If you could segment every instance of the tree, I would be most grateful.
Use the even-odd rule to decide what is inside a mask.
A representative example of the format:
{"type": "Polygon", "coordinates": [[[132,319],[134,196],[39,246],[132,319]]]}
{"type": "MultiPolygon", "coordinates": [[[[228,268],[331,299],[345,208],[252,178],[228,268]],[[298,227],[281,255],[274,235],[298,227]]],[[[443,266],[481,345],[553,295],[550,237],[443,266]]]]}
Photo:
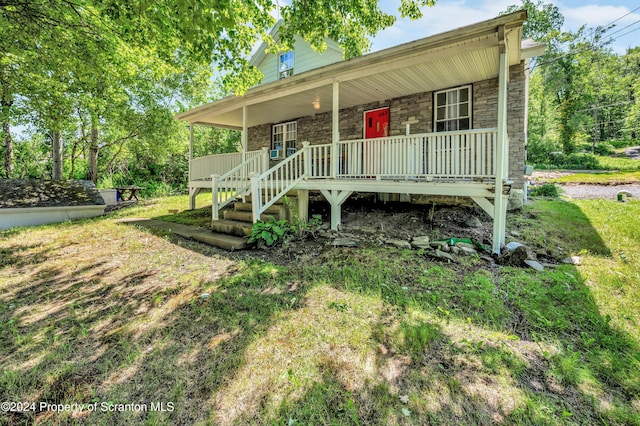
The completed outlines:
{"type": "Polygon", "coordinates": [[[547,44],[547,49],[553,51],[557,50],[557,45],[564,19],[557,6],[551,3],[544,3],[540,0],[536,2],[529,0],[522,0],[521,5],[510,5],[502,14],[511,13],[523,9],[527,11],[528,18],[523,25],[523,38],[530,38],[538,42],[542,42],[547,44]]]}
{"type": "MultiPolygon", "coordinates": [[[[0,81],[3,85],[1,118],[3,126],[9,128],[10,119],[36,122],[41,131],[50,136],[54,178],[62,178],[63,152],[70,150],[71,160],[66,162],[75,174],[80,157],[85,156],[88,179],[98,180],[100,168],[112,165],[117,156],[138,150],[148,142],[151,135],[176,133],[173,121],[160,118],[211,99],[211,63],[218,69],[227,90],[240,94],[260,79],[259,71],[248,65],[248,57],[255,43],[261,39],[270,42],[267,31],[275,22],[270,13],[274,6],[272,0],[158,0],[151,2],[147,0],[0,0],[0,81]],[[33,114],[20,113],[14,106],[17,100],[28,105],[33,114]],[[9,71],[15,72],[9,80],[29,83],[24,85],[5,84],[3,78],[9,71]],[[159,123],[163,129],[151,128],[149,122],[159,123]],[[101,163],[101,153],[106,153],[109,159],[101,163]]],[[[283,9],[285,40],[295,32],[310,40],[316,49],[323,49],[324,37],[332,37],[340,42],[348,56],[357,56],[369,48],[368,37],[394,22],[395,18],[378,9],[378,0],[294,0],[283,9]]],[[[402,0],[399,9],[401,15],[415,18],[421,15],[421,7],[434,4],[433,0],[402,0]]],[[[4,146],[12,146],[11,138],[4,133],[4,146]]],[[[11,150],[5,148],[5,158],[11,157],[11,150]]]]}

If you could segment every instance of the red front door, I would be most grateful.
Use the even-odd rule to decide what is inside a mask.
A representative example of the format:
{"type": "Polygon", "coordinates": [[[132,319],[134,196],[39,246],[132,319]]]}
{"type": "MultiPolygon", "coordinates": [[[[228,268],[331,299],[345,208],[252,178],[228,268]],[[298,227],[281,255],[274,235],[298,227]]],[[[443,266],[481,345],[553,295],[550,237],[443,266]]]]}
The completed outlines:
{"type": "Polygon", "coordinates": [[[369,111],[366,111],[364,116],[365,122],[365,139],[384,137],[389,136],[389,108],[381,108],[369,111]]]}

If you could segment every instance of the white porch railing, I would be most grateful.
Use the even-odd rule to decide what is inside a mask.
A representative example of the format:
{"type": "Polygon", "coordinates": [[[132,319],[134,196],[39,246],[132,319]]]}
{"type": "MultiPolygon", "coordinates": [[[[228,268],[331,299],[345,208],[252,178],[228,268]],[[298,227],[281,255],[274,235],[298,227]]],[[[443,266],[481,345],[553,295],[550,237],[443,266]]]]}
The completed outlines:
{"type": "Polygon", "coordinates": [[[253,221],[257,222],[263,212],[276,202],[297,184],[301,180],[306,176],[304,156],[309,150],[309,142],[303,142],[303,148],[263,173],[259,175],[255,173],[251,173],[251,187],[252,201],[253,221]]]}
{"type": "MultiPolygon", "coordinates": [[[[495,177],[495,160],[497,137],[497,129],[456,131],[381,138],[344,141],[338,143],[338,155],[339,161],[336,178],[384,178],[407,179],[470,179],[495,177]]],[[[327,177],[326,175],[318,174],[310,177],[327,177]]],[[[312,156],[312,164],[316,160],[312,156]]]]}
{"type": "MultiPolygon", "coordinates": [[[[208,180],[212,174],[217,174],[222,175],[235,168],[243,162],[243,156],[241,152],[235,152],[237,153],[217,154],[196,158],[191,160],[190,165],[189,180],[208,180]]],[[[262,150],[246,152],[245,156],[245,160],[249,160],[255,156],[259,156],[262,154],[262,150]]]]}
{"type": "Polygon", "coordinates": [[[245,161],[221,176],[215,174],[211,175],[212,185],[212,220],[219,220],[219,211],[239,196],[243,196],[250,192],[251,186],[250,175],[256,173],[264,173],[269,167],[269,158],[267,149],[265,148],[260,151],[256,151],[262,155],[252,155],[245,161]]]}

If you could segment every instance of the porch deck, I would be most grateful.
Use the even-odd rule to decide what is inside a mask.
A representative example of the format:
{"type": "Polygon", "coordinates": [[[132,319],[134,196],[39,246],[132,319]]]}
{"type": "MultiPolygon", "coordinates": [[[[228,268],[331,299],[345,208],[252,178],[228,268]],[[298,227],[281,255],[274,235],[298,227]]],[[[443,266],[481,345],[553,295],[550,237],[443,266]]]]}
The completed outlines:
{"type": "MultiPolygon", "coordinates": [[[[497,129],[478,129],[472,130],[341,141],[336,144],[310,145],[307,141],[296,153],[281,161],[271,162],[267,148],[251,152],[214,155],[191,160],[189,186],[193,204],[197,193],[203,188],[212,188],[212,219],[217,220],[221,209],[237,198],[246,195],[261,194],[252,197],[254,222],[258,220],[261,214],[289,191],[293,189],[306,193],[310,190],[321,192],[332,206],[331,227],[336,230],[340,222],[340,205],[354,192],[371,192],[458,196],[470,197],[493,218],[495,213],[493,202],[508,192],[508,184],[496,192],[497,156],[497,129]]],[[[303,198],[298,208],[301,218],[306,216],[306,202],[303,198]]]]}

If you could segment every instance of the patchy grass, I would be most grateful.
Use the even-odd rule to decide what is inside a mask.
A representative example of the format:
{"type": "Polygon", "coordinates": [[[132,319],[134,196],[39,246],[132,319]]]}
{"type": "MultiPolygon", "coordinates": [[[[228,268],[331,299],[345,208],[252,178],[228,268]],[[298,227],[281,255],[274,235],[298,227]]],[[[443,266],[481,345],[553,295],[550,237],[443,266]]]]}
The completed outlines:
{"type": "Polygon", "coordinates": [[[497,266],[480,258],[468,257],[455,264],[436,262],[418,252],[383,248],[329,249],[303,265],[284,266],[256,260],[239,261],[213,248],[116,222],[124,216],[155,217],[186,205],[187,197],[170,197],[123,209],[101,219],[1,232],[0,238],[0,401],[27,401],[57,404],[98,404],[98,411],[36,411],[4,413],[3,423],[92,424],[444,424],[640,424],[640,242],[640,204],[603,201],[537,201],[521,216],[510,216],[509,228],[544,258],[580,256],[581,265],[562,265],[542,272],[497,266]],[[110,404],[141,404],[146,410],[104,411],[110,404]],[[152,410],[151,403],[163,403],[164,411],[152,410]]]}
{"type": "MultiPolygon", "coordinates": [[[[640,171],[617,171],[617,172],[583,173],[578,173],[546,180],[551,183],[568,184],[592,184],[611,185],[634,184],[640,182],[640,171]]],[[[639,162],[638,160],[632,160],[639,162]]]]}
{"type": "Polygon", "coordinates": [[[628,158],[624,158],[609,156],[596,156],[598,160],[599,168],[602,170],[634,171],[640,170],[640,161],[636,159],[628,158]]]}

